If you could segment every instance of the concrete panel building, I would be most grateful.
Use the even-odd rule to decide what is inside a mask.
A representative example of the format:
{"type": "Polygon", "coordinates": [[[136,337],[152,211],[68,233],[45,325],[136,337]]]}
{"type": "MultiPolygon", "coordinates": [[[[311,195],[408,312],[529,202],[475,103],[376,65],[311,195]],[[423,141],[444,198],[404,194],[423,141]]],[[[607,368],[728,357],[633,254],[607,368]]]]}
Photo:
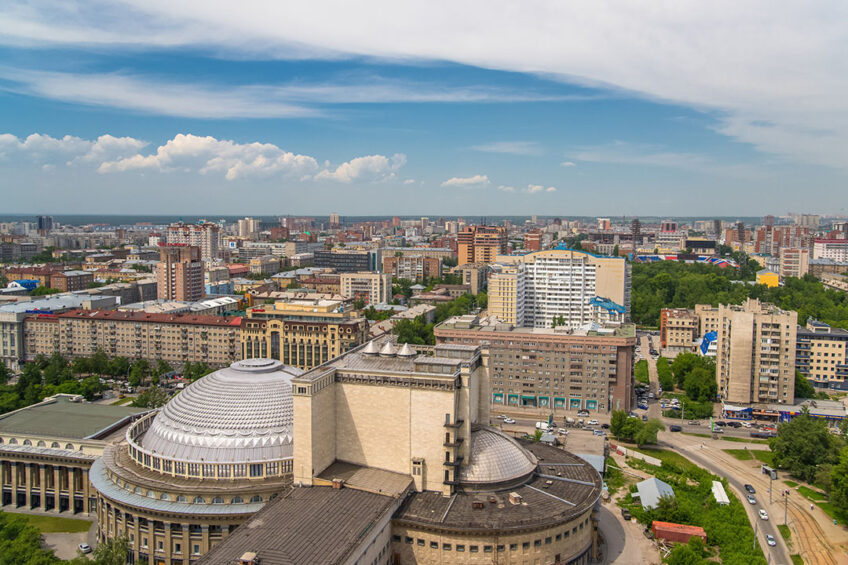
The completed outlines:
{"type": "Polygon", "coordinates": [[[400,256],[383,256],[382,271],[389,274],[393,277],[416,281],[421,281],[426,278],[437,277],[441,277],[442,267],[442,262],[441,258],[435,257],[428,257],[420,255],[404,255],[400,256]]]}
{"type": "Polygon", "coordinates": [[[717,333],[717,351],[716,360],[719,395],[727,402],[732,404],[773,403],[794,404],[794,383],[796,356],[797,312],[782,310],[754,299],[749,299],[742,305],[721,305],[717,308],[700,305],[696,307],[702,319],[702,330],[713,327],[717,333]]]}
{"type": "Polygon", "coordinates": [[[457,248],[458,264],[463,265],[469,263],[481,263],[488,264],[495,261],[496,256],[507,252],[508,236],[506,228],[502,226],[482,226],[474,225],[466,228],[457,234],[457,248]]]}
{"type": "Polygon", "coordinates": [[[829,388],[843,390],[848,389],[848,330],[840,328],[834,328],[818,320],[809,319],[804,327],[798,327],[797,331],[796,354],[796,369],[806,377],[812,385],[818,388],[829,388]]]}
{"type": "Polygon", "coordinates": [[[783,248],[780,253],[780,277],[783,279],[790,277],[800,278],[809,272],[810,253],[809,249],[803,248],[783,248]]]}
{"type": "Polygon", "coordinates": [[[201,260],[201,248],[194,246],[187,246],[179,244],[160,245],[160,262],[156,265],[157,288],[157,297],[161,299],[188,301],[195,301],[200,300],[205,296],[204,277],[204,266],[201,260]]]}
{"type": "Polygon", "coordinates": [[[392,290],[392,275],[384,271],[383,273],[366,272],[350,273],[342,273],[340,277],[339,291],[341,295],[347,298],[362,299],[367,304],[379,304],[389,302],[392,290]]]}
{"type": "Polygon", "coordinates": [[[195,224],[176,223],[167,227],[166,234],[166,242],[169,244],[175,244],[198,247],[200,249],[201,259],[206,262],[213,261],[219,257],[220,229],[218,225],[209,223],[199,225],[195,224]]]}

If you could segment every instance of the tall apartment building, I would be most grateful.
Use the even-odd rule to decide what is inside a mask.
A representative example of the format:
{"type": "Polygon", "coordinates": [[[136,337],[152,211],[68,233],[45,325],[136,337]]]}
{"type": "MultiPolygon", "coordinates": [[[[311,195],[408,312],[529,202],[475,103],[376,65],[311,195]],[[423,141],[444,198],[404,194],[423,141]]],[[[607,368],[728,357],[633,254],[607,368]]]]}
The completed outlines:
{"type": "Polygon", "coordinates": [[[239,219],[237,223],[238,235],[243,238],[249,238],[254,236],[258,233],[260,224],[259,220],[255,218],[246,217],[242,219],[239,219]]]}
{"type": "Polygon", "coordinates": [[[830,388],[844,390],[848,388],[848,330],[833,327],[813,319],[809,319],[805,327],[798,327],[797,331],[796,354],[796,369],[806,377],[816,388],[830,388]]]}
{"type": "Polygon", "coordinates": [[[524,234],[524,249],[529,252],[540,251],[542,247],[543,232],[539,229],[534,229],[524,234]]]}
{"type": "Polygon", "coordinates": [[[631,290],[630,286],[631,270],[624,258],[602,257],[575,250],[554,249],[518,256],[498,256],[498,262],[508,266],[502,272],[491,276],[489,280],[489,314],[519,326],[551,328],[555,319],[561,320],[560,326],[575,328],[592,321],[617,319],[621,321],[629,320],[631,290]]]}
{"type": "Polygon", "coordinates": [[[337,228],[341,225],[339,213],[331,213],[329,216],[329,224],[331,228],[337,228]]]}
{"type": "Polygon", "coordinates": [[[507,253],[508,234],[504,226],[480,226],[474,225],[466,228],[457,234],[457,244],[458,264],[475,263],[493,263],[497,255],[507,253]]]}
{"type": "Polygon", "coordinates": [[[367,304],[371,305],[389,302],[392,292],[392,275],[389,273],[377,273],[365,271],[356,273],[342,273],[340,276],[340,294],[347,298],[362,299],[367,304]]]}
{"type": "Polygon", "coordinates": [[[468,285],[472,295],[476,295],[486,288],[488,277],[488,266],[484,264],[467,264],[463,265],[459,265],[453,269],[453,273],[461,276],[463,285],[468,285]]]}
{"type": "Polygon", "coordinates": [[[241,330],[242,353],[243,359],[258,358],[272,358],[293,366],[306,370],[321,364],[365,342],[368,338],[368,323],[366,319],[359,317],[347,301],[334,299],[325,295],[305,298],[291,298],[247,309],[246,317],[242,319],[241,330]]]}
{"type": "Polygon", "coordinates": [[[156,265],[157,287],[157,298],[184,301],[196,301],[201,299],[205,296],[204,281],[204,265],[201,259],[201,251],[199,247],[176,244],[160,245],[160,262],[156,265]]]}
{"type": "Polygon", "coordinates": [[[384,273],[388,273],[395,277],[410,280],[420,280],[431,277],[440,277],[442,270],[442,259],[435,257],[427,257],[419,255],[406,255],[402,256],[383,256],[382,269],[384,273]]]}
{"type": "Polygon", "coordinates": [[[219,248],[220,230],[218,225],[210,223],[200,224],[194,224],[176,223],[167,227],[166,234],[166,242],[170,244],[178,244],[199,247],[201,252],[201,259],[204,261],[212,261],[219,257],[219,248]]]}
{"type": "Polygon", "coordinates": [[[783,248],[780,254],[780,277],[783,279],[790,277],[800,278],[809,272],[810,251],[806,248],[783,248]]]}
{"type": "Polygon", "coordinates": [[[717,377],[719,393],[726,402],[745,405],[753,403],[794,403],[794,377],[796,358],[797,312],[783,310],[755,299],[749,299],[742,305],[721,305],[717,307],[697,305],[696,310],[700,318],[702,332],[717,331],[716,353],[717,377]]]}
{"type": "Polygon", "coordinates": [[[184,314],[157,314],[104,310],[74,310],[59,314],[29,315],[24,322],[26,360],[33,360],[39,353],[49,357],[56,350],[66,357],[89,357],[99,349],[111,357],[122,356],[131,359],[145,359],[152,362],[163,360],[172,364],[183,364],[187,362],[203,362],[213,367],[229,365],[240,357],[239,337],[241,318],[184,314]]]}
{"type": "Polygon", "coordinates": [[[693,351],[695,341],[698,336],[698,319],[693,310],[678,308],[662,308],[660,319],[660,341],[662,349],[672,354],[693,351]]]}
{"type": "Polygon", "coordinates": [[[582,409],[603,413],[619,410],[629,411],[631,406],[633,354],[636,343],[635,325],[630,324],[607,326],[592,324],[573,330],[522,328],[503,323],[499,320],[470,315],[451,318],[435,327],[434,332],[438,344],[483,345],[484,363],[488,365],[491,393],[490,401],[495,411],[505,408],[526,410],[537,414],[542,411],[556,413],[582,409]]]}

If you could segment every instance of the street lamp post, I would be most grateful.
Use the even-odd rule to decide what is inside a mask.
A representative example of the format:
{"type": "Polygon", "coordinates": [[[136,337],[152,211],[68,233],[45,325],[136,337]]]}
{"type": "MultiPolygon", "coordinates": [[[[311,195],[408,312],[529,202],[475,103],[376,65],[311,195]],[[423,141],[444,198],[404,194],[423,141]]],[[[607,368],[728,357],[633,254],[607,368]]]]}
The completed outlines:
{"type": "Polygon", "coordinates": [[[785,503],[784,524],[784,526],[788,524],[787,520],[788,506],[788,500],[790,491],[788,489],[784,491],[785,503]]]}

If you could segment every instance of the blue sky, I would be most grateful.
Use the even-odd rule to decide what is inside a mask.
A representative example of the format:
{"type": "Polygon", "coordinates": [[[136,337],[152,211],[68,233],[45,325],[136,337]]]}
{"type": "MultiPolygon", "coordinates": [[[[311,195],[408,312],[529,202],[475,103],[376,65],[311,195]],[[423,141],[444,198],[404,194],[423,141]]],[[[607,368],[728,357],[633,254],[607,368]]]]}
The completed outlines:
{"type": "Polygon", "coordinates": [[[742,6],[725,1],[693,8],[674,3],[646,2],[638,6],[599,2],[591,6],[539,1],[520,4],[436,2],[421,6],[378,1],[356,6],[349,3],[186,2],[13,2],[0,15],[0,190],[7,213],[177,213],[244,214],[323,213],[363,214],[752,215],[798,211],[846,214],[845,190],[848,137],[845,7],[827,3],[802,10],[790,3],[763,2],[742,6]]]}

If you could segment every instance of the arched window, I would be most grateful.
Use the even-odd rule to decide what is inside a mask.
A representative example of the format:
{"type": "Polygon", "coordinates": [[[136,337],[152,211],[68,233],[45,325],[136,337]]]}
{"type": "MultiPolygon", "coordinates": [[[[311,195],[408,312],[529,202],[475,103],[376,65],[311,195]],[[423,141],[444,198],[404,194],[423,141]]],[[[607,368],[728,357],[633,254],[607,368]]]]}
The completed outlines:
{"type": "Polygon", "coordinates": [[[71,450],[75,449],[74,448],[73,444],[69,443],[68,443],[65,445],[65,449],[71,450]]]}
{"type": "Polygon", "coordinates": [[[0,444],[3,444],[4,442],[3,438],[1,436],[0,438],[0,444]]]}
{"type": "Polygon", "coordinates": [[[234,504],[239,504],[243,503],[243,499],[241,497],[237,496],[231,499],[231,503],[234,504]]]}
{"type": "Polygon", "coordinates": [[[250,502],[253,503],[258,503],[263,501],[262,496],[258,495],[254,495],[256,496],[251,497],[250,502]]]}
{"type": "Polygon", "coordinates": [[[160,500],[169,501],[170,499],[169,495],[165,493],[161,493],[159,498],[160,500]]]}
{"type": "Polygon", "coordinates": [[[9,444],[13,445],[17,445],[18,443],[17,439],[16,438],[12,438],[9,440],[9,444]]]}
{"type": "Polygon", "coordinates": [[[134,493],[139,495],[143,494],[143,490],[139,487],[135,487],[133,490],[134,493]]]}
{"type": "Polygon", "coordinates": [[[193,499],[193,503],[196,504],[205,504],[205,500],[203,497],[199,496],[198,496],[193,499]]]}
{"type": "Polygon", "coordinates": [[[176,502],[181,503],[179,502],[183,503],[187,502],[187,498],[183,495],[178,495],[176,499],[176,502]]]}
{"type": "Polygon", "coordinates": [[[51,443],[51,448],[60,448],[60,444],[59,443],[54,441],[54,442],[51,443]]]}
{"type": "Polygon", "coordinates": [[[46,443],[42,440],[41,440],[37,442],[37,447],[46,447],[46,443]]]}
{"type": "Polygon", "coordinates": [[[146,496],[149,498],[155,498],[155,495],[153,491],[151,490],[149,490],[146,492],[146,496]]]}
{"type": "Polygon", "coordinates": [[[214,497],[212,500],[212,504],[224,504],[224,499],[221,497],[214,497]]]}
{"type": "Polygon", "coordinates": [[[24,446],[31,446],[32,444],[30,440],[29,439],[25,439],[23,443],[24,446]]]}

